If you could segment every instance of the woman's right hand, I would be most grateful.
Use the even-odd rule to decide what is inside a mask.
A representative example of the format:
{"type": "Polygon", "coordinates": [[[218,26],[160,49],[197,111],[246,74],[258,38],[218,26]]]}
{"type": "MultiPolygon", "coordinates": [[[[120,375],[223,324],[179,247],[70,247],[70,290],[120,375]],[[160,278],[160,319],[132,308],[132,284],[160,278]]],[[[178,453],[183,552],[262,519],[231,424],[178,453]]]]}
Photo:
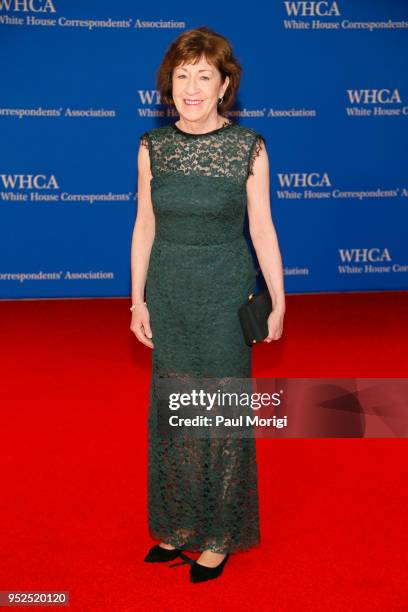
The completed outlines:
{"type": "Polygon", "coordinates": [[[130,328],[131,330],[136,336],[138,340],[150,348],[154,348],[153,342],[151,340],[152,336],[152,332],[150,326],[150,322],[148,309],[146,305],[142,303],[137,305],[135,309],[132,312],[132,316],[130,328]]]}

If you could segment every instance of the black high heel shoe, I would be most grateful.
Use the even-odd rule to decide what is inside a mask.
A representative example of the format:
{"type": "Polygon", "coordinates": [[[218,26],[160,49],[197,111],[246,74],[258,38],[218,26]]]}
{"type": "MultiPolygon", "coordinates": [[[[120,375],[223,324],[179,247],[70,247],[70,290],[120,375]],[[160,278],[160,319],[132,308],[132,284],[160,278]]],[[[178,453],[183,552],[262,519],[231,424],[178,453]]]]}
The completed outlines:
{"type": "Polygon", "coordinates": [[[145,562],[166,562],[171,561],[175,559],[179,556],[183,549],[174,548],[176,549],[166,549],[162,547],[157,544],[152,547],[149,551],[144,559],[145,562]]]}
{"type": "Polygon", "coordinates": [[[204,566],[200,564],[196,561],[191,565],[190,570],[190,578],[191,582],[195,583],[204,581],[216,578],[222,574],[225,565],[230,555],[228,552],[220,564],[214,567],[210,567],[204,566]]]}

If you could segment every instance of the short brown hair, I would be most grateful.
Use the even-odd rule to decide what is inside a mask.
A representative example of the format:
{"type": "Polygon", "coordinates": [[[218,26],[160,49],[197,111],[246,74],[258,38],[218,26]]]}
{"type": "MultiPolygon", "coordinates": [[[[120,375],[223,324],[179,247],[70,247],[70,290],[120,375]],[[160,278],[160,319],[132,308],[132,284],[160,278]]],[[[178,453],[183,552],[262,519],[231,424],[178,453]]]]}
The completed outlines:
{"type": "Polygon", "coordinates": [[[229,83],[223,97],[223,101],[217,106],[221,114],[232,106],[235,100],[240,81],[242,69],[233,53],[231,43],[223,36],[204,26],[197,28],[186,31],[179,35],[170,45],[157,72],[157,88],[165,105],[174,105],[172,94],[172,73],[177,66],[184,62],[197,63],[203,55],[209,63],[214,65],[219,71],[223,82],[228,75],[229,83]]]}

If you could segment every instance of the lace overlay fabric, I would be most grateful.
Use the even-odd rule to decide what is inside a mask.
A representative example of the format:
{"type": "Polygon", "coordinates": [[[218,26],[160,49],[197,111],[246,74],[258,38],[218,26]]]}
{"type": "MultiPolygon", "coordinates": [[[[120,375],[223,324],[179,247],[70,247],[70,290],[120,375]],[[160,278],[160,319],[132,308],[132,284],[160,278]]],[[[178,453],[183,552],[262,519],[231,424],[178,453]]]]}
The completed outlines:
{"type": "Polygon", "coordinates": [[[264,137],[250,128],[241,126],[231,121],[207,134],[192,134],[183,132],[173,124],[169,126],[154,129],[141,135],[140,143],[149,149],[151,165],[153,175],[157,173],[198,174],[205,176],[235,178],[236,180],[245,179],[252,174],[255,160],[259,155],[262,147],[265,142],[264,137]]]}
{"type": "Polygon", "coordinates": [[[154,538],[193,552],[208,549],[223,553],[245,550],[260,543],[257,471],[255,442],[254,438],[212,438],[172,437],[160,435],[157,429],[159,404],[157,391],[161,379],[171,378],[182,383],[186,376],[220,379],[224,377],[251,378],[252,349],[245,344],[238,317],[238,308],[255,286],[255,272],[251,256],[243,234],[243,226],[246,204],[246,182],[253,170],[253,164],[261,149],[263,137],[252,129],[230,122],[206,134],[189,134],[178,129],[174,124],[152,129],[141,136],[141,143],[148,148],[152,174],[151,193],[156,222],[156,233],[150,257],[146,286],[146,297],[154,343],[148,413],[148,513],[149,531],[154,538]]]}

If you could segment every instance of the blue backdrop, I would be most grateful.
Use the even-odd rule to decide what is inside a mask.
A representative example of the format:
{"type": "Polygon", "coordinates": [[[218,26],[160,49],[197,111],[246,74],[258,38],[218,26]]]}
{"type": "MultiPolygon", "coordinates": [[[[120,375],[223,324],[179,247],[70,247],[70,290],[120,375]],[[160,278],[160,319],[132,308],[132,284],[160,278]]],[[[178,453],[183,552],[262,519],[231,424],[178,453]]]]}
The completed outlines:
{"type": "Polygon", "coordinates": [[[66,0],[0,0],[1,89],[0,100],[0,297],[9,298],[75,296],[128,296],[130,292],[130,245],[137,204],[137,154],[140,134],[152,127],[178,119],[161,105],[155,87],[155,73],[169,43],[182,31],[205,24],[229,38],[244,71],[239,96],[229,116],[265,135],[271,168],[271,207],[283,257],[286,293],[408,288],[407,221],[408,190],[406,153],[408,117],[407,56],[408,2],[401,0],[344,0],[337,2],[305,2],[263,1],[235,7],[208,1],[197,6],[182,1],[139,4],[126,0],[73,3],[66,0]]]}

